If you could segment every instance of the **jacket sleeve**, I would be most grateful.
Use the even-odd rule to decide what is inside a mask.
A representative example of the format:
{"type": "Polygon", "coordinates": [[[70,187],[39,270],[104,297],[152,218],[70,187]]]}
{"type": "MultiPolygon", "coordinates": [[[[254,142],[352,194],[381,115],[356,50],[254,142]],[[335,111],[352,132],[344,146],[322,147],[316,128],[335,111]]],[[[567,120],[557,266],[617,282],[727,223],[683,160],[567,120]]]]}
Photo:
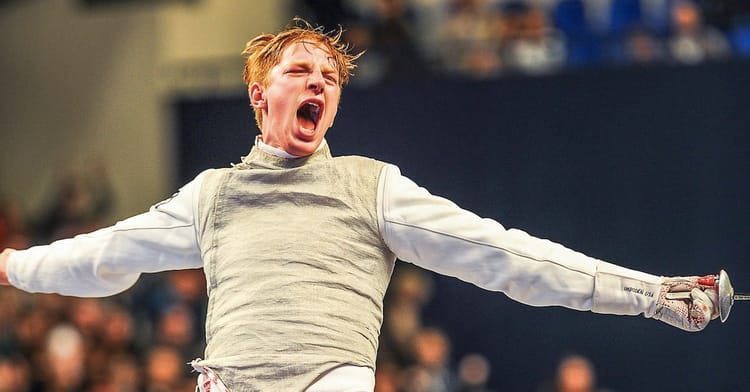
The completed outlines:
{"type": "Polygon", "coordinates": [[[8,261],[8,279],[13,286],[29,292],[57,293],[85,297],[99,297],[113,295],[128,289],[136,282],[141,273],[158,272],[164,270],[198,268],[202,266],[195,225],[198,197],[205,171],[182,188],[170,198],[153,206],[146,212],[119,222],[112,226],[68,239],[56,241],[50,244],[13,252],[8,261]]]}
{"type": "Polygon", "coordinates": [[[662,278],[622,267],[586,256],[553,242],[537,238],[519,230],[505,228],[494,220],[480,217],[459,207],[449,200],[435,196],[400,174],[397,167],[389,165],[381,172],[378,194],[378,209],[380,228],[384,240],[398,258],[441,274],[455,277],[488,290],[503,292],[512,299],[534,306],[557,305],[579,310],[592,310],[599,313],[652,315],[655,309],[662,278]]]}

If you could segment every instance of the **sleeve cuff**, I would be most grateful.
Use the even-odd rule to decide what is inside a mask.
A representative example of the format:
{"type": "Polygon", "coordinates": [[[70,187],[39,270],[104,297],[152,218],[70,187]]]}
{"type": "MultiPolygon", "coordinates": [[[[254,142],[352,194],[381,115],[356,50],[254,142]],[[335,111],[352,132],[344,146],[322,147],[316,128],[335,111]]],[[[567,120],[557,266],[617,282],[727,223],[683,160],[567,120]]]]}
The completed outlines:
{"type": "Polygon", "coordinates": [[[598,313],[624,315],[637,315],[642,313],[649,318],[654,313],[659,295],[663,278],[653,275],[602,262],[597,267],[594,284],[592,311],[598,313]]]}

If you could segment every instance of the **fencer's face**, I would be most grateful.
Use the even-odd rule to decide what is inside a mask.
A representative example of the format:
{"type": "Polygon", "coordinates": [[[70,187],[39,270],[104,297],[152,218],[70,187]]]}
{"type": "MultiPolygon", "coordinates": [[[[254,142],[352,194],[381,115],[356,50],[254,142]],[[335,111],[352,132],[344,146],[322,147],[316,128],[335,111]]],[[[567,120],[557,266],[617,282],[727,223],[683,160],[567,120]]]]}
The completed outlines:
{"type": "Polygon", "coordinates": [[[337,111],[341,90],[338,71],[334,67],[334,63],[331,55],[326,47],[309,42],[298,42],[289,45],[283,52],[279,63],[270,70],[266,87],[256,83],[251,84],[249,92],[252,105],[262,110],[262,142],[297,156],[306,156],[312,154],[320,145],[328,129],[332,125],[337,111]]]}

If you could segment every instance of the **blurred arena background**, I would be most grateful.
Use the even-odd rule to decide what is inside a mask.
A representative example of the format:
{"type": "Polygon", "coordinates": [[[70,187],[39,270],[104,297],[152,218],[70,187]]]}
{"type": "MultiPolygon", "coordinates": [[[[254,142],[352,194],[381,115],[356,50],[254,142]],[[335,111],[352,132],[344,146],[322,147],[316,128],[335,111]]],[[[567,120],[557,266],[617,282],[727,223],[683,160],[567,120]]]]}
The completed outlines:
{"type": "MultiPolygon", "coordinates": [[[[328,0],[231,1],[227,0],[3,0],[0,9],[0,247],[23,247],[89,231],[148,209],[205,168],[228,165],[247,152],[257,131],[244,94],[239,53],[247,40],[262,32],[275,32],[296,15],[332,28],[341,24],[355,50],[367,50],[350,85],[345,88],[338,117],[328,136],[334,155],[363,154],[398,164],[408,177],[474,212],[606,260],[658,274],[706,274],[727,268],[738,291],[750,287],[748,224],[750,121],[750,3],[739,0],[328,0]]],[[[639,317],[602,316],[554,308],[534,309],[458,281],[400,264],[389,291],[378,368],[378,391],[745,391],[750,384],[747,364],[750,345],[744,337],[750,310],[739,304],[726,324],[714,323],[701,334],[688,334],[639,317]],[[558,381],[570,375],[586,389],[563,389],[558,381]]],[[[8,288],[0,290],[0,391],[192,391],[194,379],[185,363],[202,353],[205,289],[200,270],[144,276],[132,290],[111,298],[97,300],[23,294],[8,288]]]]}

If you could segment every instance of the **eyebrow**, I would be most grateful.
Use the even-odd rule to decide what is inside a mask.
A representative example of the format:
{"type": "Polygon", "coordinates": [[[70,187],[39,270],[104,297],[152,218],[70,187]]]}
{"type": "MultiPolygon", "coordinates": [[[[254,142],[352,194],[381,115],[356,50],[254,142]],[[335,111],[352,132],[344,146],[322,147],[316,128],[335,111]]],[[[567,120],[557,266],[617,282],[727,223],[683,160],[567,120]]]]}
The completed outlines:
{"type": "MultiPolygon", "coordinates": [[[[312,62],[307,60],[296,60],[290,62],[288,66],[292,67],[295,66],[302,67],[308,69],[312,67],[312,62]]],[[[321,72],[326,73],[336,73],[338,76],[338,71],[330,62],[326,65],[321,66],[321,72]]]]}

